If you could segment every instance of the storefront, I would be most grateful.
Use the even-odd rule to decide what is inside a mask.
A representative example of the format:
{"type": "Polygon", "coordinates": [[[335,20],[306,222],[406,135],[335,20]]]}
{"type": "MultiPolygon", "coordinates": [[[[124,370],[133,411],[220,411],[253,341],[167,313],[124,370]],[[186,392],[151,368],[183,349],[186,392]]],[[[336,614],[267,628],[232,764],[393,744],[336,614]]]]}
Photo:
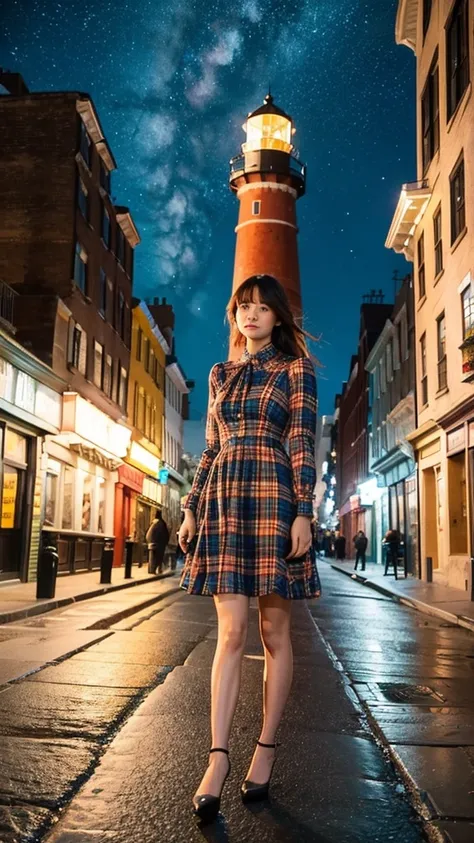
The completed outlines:
{"type": "Polygon", "coordinates": [[[123,564],[126,538],[130,537],[134,541],[133,562],[140,565],[146,560],[146,549],[145,536],[158,508],[162,509],[163,500],[162,487],[158,480],[160,469],[160,459],[134,440],[130,444],[125,464],[119,468],[115,502],[115,529],[116,543],[114,557],[114,567],[123,564]]]}
{"type": "MultiPolygon", "coordinates": [[[[41,460],[43,436],[48,432],[58,432],[61,421],[61,394],[0,357],[0,485],[1,489],[0,506],[0,580],[19,578],[24,581],[35,577],[37,563],[41,501],[41,460]]],[[[23,352],[27,367],[43,372],[50,382],[57,382],[58,390],[62,384],[49,369],[27,353],[23,352]]],[[[12,344],[11,351],[21,355],[16,346],[12,344]]]]}
{"type": "Polygon", "coordinates": [[[129,428],[114,421],[76,393],[65,393],[63,401],[63,419],[61,431],[57,436],[47,437],[45,445],[47,457],[43,530],[56,534],[59,557],[59,572],[63,574],[92,570],[100,567],[104,538],[114,536],[114,511],[117,470],[127,452],[131,432],[129,428]]]}

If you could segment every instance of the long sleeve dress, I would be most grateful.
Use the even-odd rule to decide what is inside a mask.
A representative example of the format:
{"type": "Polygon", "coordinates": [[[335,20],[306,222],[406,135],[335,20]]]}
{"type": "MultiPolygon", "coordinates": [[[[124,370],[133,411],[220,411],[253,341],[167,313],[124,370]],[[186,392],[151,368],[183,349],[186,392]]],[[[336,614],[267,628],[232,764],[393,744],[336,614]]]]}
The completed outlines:
{"type": "Polygon", "coordinates": [[[195,512],[196,534],[186,553],[181,585],[188,593],[205,595],[229,593],[259,596],[275,593],[285,598],[300,599],[320,596],[320,584],[313,545],[306,555],[286,561],[291,546],[290,529],[296,514],[312,517],[312,501],[315,482],[316,381],[313,366],[308,358],[295,358],[280,352],[271,342],[254,355],[245,350],[240,360],[214,364],[209,375],[209,400],[206,430],[206,444],[189,493],[182,506],[195,512]]]}

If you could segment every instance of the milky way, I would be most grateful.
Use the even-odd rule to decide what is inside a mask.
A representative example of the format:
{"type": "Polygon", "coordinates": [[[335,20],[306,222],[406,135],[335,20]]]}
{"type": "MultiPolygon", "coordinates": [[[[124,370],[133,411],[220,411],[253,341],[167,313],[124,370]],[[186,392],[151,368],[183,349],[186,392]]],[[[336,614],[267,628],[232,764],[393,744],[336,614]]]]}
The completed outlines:
{"type": "Polygon", "coordinates": [[[0,64],[23,73],[31,90],[79,90],[91,93],[118,164],[112,191],[117,203],[129,205],[143,239],[136,255],[136,290],[141,296],[167,295],[177,313],[177,351],[189,378],[195,378],[194,417],[205,410],[207,374],[212,363],[226,356],[225,304],[231,289],[237,202],[228,189],[228,164],[244,139],[241,126],[248,112],[260,104],[270,83],[276,102],[293,116],[297,130],[295,143],[308,167],[307,194],[298,204],[301,269],[306,328],[322,337],[322,346],[313,349],[324,365],[320,375],[321,410],[327,413],[346,373],[357,339],[360,296],[372,287],[382,287],[391,300],[393,268],[406,272],[409,265],[384,250],[384,242],[401,182],[415,178],[413,113],[414,109],[413,56],[393,42],[396,0],[265,0],[148,2],[75,0],[12,2],[5,14],[7,24],[0,38],[0,64]]]}

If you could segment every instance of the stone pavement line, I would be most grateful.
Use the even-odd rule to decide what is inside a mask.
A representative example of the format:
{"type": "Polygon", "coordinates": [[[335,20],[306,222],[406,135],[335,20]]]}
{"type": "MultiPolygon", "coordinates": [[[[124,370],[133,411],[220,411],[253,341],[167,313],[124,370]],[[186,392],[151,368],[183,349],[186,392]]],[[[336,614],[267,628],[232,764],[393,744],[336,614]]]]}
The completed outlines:
{"type": "MultiPolygon", "coordinates": [[[[114,584],[97,585],[97,578],[101,573],[97,571],[90,574],[80,574],[66,578],[58,578],[57,582],[56,593],[71,590],[75,587],[83,590],[63,596],[56,596],[52,599],[38,600],[34,597],[36,590],[36,583],[29,583],[0,586],[0,625],[11,623],[46,613],[65,606],[113,592],[140,586],[174,575],[176,572],[169,571],[156,575],[139,575],[138,579],[134,578],[114,584]],[[24,601],[28,601],[20,608],[10,608],[10,605],[24,601]],[[86,584],[80,581],[87,578],[89,582],[86,584]],[[95,580],[92,586],[91,579],[95,580]]],[[[122,572],[122,568],[113,570],[122,572]]]]}
{"type": "MultiPolygon", "coordinates": [[[[441,618],[474,632],[474,602],[463,599],[464,593],[458,590],[426,583],[415,578],[395,580],[387,576],[382,583],[377,580],[382,576],[377,569],[375,580],[371,575],[365,575],[353,570],[352,561],[350,569],[344,562],[338,563],[320,556],[318,560],[329,565],[335,570],[348,576],[360,583],[408,607],[429,615],[441,618]],[[436,592],[440,595],[445,594],[444,599],[432,602],[436,592]]],[[[371,567],[379,569],[380,565],[371,567]]]]}
{"type": "MultiPolygon", "coordinates": [[[[344,673],[347,690],[355,696],[375,737],[387,753],[411,796],[413,806],[425,823],[425,830],[432,843],[472,843],[474,836],[474,672],[472,665],[473,650],[470,634],[456,626],[416,620],[416,616],[390,602],[362,595],[359,581],[351,580],[354,587],[345,587],[343,593],[335,591],[328,597],[338,599],[345,611],[335,625],[324,611],[316,613],[316,625],[336,667],[344,673]],[[366,632],[354,629],[354,617],[369,621],[366,632]],[[349,642],[345,634],[352,628],[354,632],[349,642]],[[334,647],[327,639],[328,634],[335,641],[334,647]]],[[[337,589],[337,572],[329,576],[329,584],[337,589]]]]}
{"type": "MultiPolygon", "coordinates": [[[[64,811],[45,839],[50,843],[165,843],[196,843],[203,840],[242,843],[422,843],[422,824],[404,796],[404,789],[364,724],[342,685],[340,672],[335,670],[305,605],[296,606],[293,617],[293,638],[295,657],[295,680],[279,735],[280,744],[272,787],[272,802],[250,809],[241,803],[240,785],[250,759],[261,718],[262,654],[255,606],[251,604],[249,636],[244,657],[241,694],[231,740],[232,772],[223,797],[223,816],[205,832],[192,818],[191,797],[206,764],[209,742],[210,674],[216,639],[215,619],[211,631],[147,698],[118,733],[92,775],[64,811]]],[[[215,610],[206,598],[193,598],[185,595],[159,620],[167,628],[185,618],[192,623],[208,619],[215,610]]],[[[157,619],[152,619],[142,627],[143,634],[151,634],[157,619]]]]}

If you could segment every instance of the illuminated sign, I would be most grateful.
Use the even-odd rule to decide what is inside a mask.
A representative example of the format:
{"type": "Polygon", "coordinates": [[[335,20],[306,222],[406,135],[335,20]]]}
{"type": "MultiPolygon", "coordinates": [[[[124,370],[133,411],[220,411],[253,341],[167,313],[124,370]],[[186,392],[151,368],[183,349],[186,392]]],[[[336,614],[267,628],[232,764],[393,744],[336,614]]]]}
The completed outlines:
{"type": "Polygon", "coordinates": [[[132,441],[129,454],[129,460],[152,476],[156,478],[160,469],[160,459],[133,440],[132,441]]]}
{"type": "Polygon", "coordinates": [[[169,471],[167,468],[162,468],[159,473],[159,482],[164,485],[165,483],[166,485],[168,481],[169,471]]]}
{"type": "Polygon", "coordinates": [[[130,429],[115,422],[108,416],[91,404],[75,393],[65,393],[63,399],[63,418],[62,431],[75,433],[84,440],[98,447],[117,458],[121,459],[126,456],[130,441],[131,433],[130,429]]]}

